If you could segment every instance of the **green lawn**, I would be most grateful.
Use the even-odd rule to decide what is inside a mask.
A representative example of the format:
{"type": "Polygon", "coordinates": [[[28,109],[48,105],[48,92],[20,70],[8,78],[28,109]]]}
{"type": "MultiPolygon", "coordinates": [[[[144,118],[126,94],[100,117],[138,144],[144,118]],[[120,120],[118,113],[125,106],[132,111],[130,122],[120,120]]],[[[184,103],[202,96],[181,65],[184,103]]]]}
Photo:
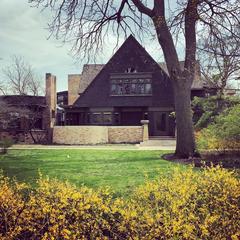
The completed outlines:
{"type": "MultiPolygon", "coordinates": [[[[55,177],[62,180],[66,180],[78,186],[83,184],[89,187],[96,188],[102,186],[110,186],[119,194],[130,192],[134,187],[143,183],[146,175],[151,179],[155,178],[160,174],[164,174],[170,171],[178,164],[163,160],[161,157],[166,152],[162,151],[145,151],[123,150],[91,150],[69,149],[67,150],[60,149],[56,150],[9,150],[9,153],[5,155],[0,155],[0,169],[2,169],[4,175],[11,177],[16,177],[17,181],[30,183],[33,187],[39,175],[39,170],[43,175],[47,175],[50,177],[55,177]]],[[[180,165],[183,170],[186,166],[180,165]]]]}

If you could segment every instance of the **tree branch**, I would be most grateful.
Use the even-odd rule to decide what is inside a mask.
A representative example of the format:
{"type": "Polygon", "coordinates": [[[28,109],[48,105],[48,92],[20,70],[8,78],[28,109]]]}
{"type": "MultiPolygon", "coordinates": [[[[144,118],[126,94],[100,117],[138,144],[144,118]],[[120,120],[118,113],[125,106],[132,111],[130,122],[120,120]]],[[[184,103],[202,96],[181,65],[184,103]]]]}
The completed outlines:
{"type": "Polygon", "coordinates": [[[131,0],[137,8],[140,13],[141,11],[141,13],[146,15],[150,17],[153,17],[154,13],[153,15],[153,10],[152,10],[144,5],[141,1],[142,0],[131,0]]]}

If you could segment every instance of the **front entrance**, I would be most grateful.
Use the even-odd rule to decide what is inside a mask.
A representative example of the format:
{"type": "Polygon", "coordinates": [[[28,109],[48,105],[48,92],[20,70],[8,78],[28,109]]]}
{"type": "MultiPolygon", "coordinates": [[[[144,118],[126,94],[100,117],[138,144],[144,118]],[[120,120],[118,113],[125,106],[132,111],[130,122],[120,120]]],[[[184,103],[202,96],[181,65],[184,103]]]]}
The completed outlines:
{"type": "Polygon", "coordinates": [[[154,125],[153,130],[155,136],[168,136],[169,134],[169,113],[167,112],[154,112],[153,117],[153,121],[154,125]]]}
{"type": "Polygon", "coordinates": [[[126,126],[139,126],[140,124],[140,122],[143,118],[143,113],[141,112],[121,112],[121,125],[126,126]]]}
{"type": "Polygon", "coordinates": [[[147,108],[145,107],[117,107],[114,109],[115,115],[118,114],[119,118],[118,124],[116,125],[129,126],[140,126],[141,124],[141,120],[146,119],[147,115],[147,108]]]}

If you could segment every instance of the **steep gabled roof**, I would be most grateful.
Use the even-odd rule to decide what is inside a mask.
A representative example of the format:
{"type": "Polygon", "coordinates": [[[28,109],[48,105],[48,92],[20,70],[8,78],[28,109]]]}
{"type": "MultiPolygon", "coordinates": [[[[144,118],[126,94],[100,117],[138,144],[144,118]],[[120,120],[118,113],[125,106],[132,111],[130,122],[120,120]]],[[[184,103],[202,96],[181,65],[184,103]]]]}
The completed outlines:
{"type": "MultiPolygon", "coordinates": [[[[109,83],[110,75],[116,73],[124,73],[126,69],[132,66],[135,67],[138,73],[151,73],[155,74],[155,84],[162,85],[162,89],[164,88],[166,93],[166,87],[170,86],[168,91],[171,96],[167,95],[163,92],[161,92],[161,96],[166,98],[170,96],[170,102],[173,96],[171,95],[172,89],[169,79],[165,72],[161,69],[159,65],[151,56],[131,34],[127,39],[110,59],[102,68],[97,75],[91,82],[86,89],[75,102],[72,107],[94,107],[127,106],[156,106],[160,102],[164,104],[165,100],[162,99],[155,94],[153,97],[145,96],[136,96],[114,97],[110,96],[109,91],[110,84],[109,83]]],[[[156,88],[156,92],[160,90],[156,88]]],[[[160,92],[156,93],[159,94],[160,92]]]]}
{"type": "Polygon", "coordinates": [[[106,64],[88,64],[84,65],[82,77],[80,82],[80,86],[82,84],[85,86],[83,87],[84,88],[80,87],[79,92],[79,94],[84,94],[85,92],[98,75],[106,66],[108,64],[123,50],[129,43],[129,42],[133,42],[135,44],[154,62],[158,65],[152,57],[138,41],[134,38],[132,34],[124,41],[124,42],[116,52],[110,59],[106,64]],[[85,75],[84,79],[83,76],[83,75],[85,75]],[[87,82],[87,83],[85,82],[86,80],[87,82]],[[84,89],[84,91],[81,90],[84,89]]]}
{"type": "MultiPolygon", "coordinates": [[[[83,68],[83,69],[79,86],[79,94],[82,94],[88,87],[91,83],[104,67],[107,64],[85,64],[83,68]]],[[[126,45],[128,45],[130,41],[133,41],[140,48],[155,62],[155,61],[151,56],[139,42],[131,35],[130,35],[117,51],[110,59],[109,62],[116,56],[121,49],[126,47],[126,45]]],[[[197,67],[194,80],[193,79],[192,89],[203,89],[203,82],[200,75],[199,67],[197,64],[197,67]]],[[[161,62],[159,65],[162,71],[163,71],[169,76],[168,70],[166,64],[167,63],[161,62]]],[[[183,70],[184,65],[184,61],[181,61],[180,65],[183,70]]]]}

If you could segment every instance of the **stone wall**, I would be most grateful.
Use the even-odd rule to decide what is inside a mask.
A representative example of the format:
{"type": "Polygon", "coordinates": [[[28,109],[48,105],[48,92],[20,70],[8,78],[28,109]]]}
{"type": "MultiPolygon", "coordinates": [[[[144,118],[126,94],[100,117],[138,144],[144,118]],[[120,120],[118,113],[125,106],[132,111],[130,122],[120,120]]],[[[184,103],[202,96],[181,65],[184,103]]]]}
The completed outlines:
{"type": "Polygon", "coordinates": [[[109,143],[138,143],[143,141],[143,127],[141,126],[111,126],[113,127],[108,127],[108,139],[109,143]]]}
{"type": "Polygon", "coordinates": [[[108,142],[108,128],[105,126],[55,126],[53,129],[53,143],[58,144],[70,144],[72,145],[77,144],[103,144],[108,142]]]}
{"type": "Polygon", "coordinates": [[[72,145],[77,144],[75,145],[93,144],[116,143],[137,143],[143,141],[143,126],[55,126],[53,129],[53,143],[58,144],[68,144],[72,145]]]}

